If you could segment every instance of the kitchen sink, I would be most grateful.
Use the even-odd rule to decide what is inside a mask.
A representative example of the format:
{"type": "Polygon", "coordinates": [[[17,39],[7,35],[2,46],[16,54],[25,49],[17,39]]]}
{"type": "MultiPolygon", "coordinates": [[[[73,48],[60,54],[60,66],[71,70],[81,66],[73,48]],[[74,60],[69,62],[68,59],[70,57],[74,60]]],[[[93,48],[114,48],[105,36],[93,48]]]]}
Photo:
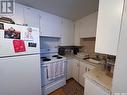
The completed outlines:
{"type": "Polygon", "coordinates": [[[94,59],[89,58],[91,59],[88,59],[86,60],[92,63],[98,64],[102,62],[94,59]]]}

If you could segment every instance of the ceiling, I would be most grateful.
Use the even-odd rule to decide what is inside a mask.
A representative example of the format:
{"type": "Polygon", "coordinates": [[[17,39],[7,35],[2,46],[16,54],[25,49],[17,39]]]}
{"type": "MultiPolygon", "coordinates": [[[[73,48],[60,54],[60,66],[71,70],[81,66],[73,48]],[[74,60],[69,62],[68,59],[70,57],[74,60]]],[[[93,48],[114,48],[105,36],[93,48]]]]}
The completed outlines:
{"type": "Polygon", "coordinates": [[[99,0],[16,0],[16,2],[21,3],[21,4],[29,6],[43,11],[51,13],[58,16],[64,17],[70,19],[74,21],[79,19],[92,13],[96,11],[97,11],[98,7],[98,4],[99,0]]]}

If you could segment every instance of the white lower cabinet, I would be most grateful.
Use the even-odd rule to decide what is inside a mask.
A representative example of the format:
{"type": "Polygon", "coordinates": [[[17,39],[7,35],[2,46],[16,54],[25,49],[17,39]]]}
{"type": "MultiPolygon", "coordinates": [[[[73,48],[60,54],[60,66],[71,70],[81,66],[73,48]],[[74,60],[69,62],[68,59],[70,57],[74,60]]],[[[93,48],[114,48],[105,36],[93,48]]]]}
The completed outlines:
{"type": "Polygon", "coordinates": [[[80,60],[80,64],[79,77],[79,81],[80,85],[82,85],[84,87],[85,78],[83,76],[84,74],[95,68],[95,66],[89,64],[89,62],[85,61],[81,62],[80,60]]]}
{"type": "Polygon", "coordinates": [[[84,88],[84,80],[85,80],[83,76],[83,75],[87,70],[86,64],[83,63],[85,62],[80,62],[80,66],[79,75],[79,80],[80,86],[81,84],[84,88]]]}
{"type": "Polygon", "coordinates": [[[73,59],[73,63],[72,66],[73,64],[72,77],[78,82],[80,82],[78,83],[84,87],[84,84],[85,80],[83,76],[86,72],[90,71],[90,70],[95,68],[96,67],[92,65],[87,61],[80,61],[76,59],[73,59]]]}
{"type": "Polygon", "coordinates": [[[79,69],[80,63],[79,65],[79,60],[73,59],[73,71],[72,76],[78,83],[79,79],[79,69]]]}
{"type": "Polygon", "coordinates": [[[73,66],[73,60],[72,59],[68,59],[67,62],[67,74],[66,78],[67,80],[71,78],[72,78],[72,74],[73,66]]]}
{"type": "Polygon", "coordinates": [[[107,90],[102,87],[102,86],[95,83],[94,82],[87,79],[85,81],[85,88],[84,95],[110,95],[110,91],[107,90]]]}

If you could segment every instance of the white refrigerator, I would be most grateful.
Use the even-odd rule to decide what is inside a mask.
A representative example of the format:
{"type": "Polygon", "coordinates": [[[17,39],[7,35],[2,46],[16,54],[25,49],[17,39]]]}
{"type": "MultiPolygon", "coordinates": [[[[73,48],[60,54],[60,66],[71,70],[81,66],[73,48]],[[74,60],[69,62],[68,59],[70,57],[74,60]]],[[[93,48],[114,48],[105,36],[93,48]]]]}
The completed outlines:
{"type": "Polygon", "coordinates": [[[10,24],[0,23],[0,95],[41,95],[41,87],[40,60],[40,49],[39,36],[39,32],[38,28],[33,28],[25,26],[16,25],[10,24]]]}

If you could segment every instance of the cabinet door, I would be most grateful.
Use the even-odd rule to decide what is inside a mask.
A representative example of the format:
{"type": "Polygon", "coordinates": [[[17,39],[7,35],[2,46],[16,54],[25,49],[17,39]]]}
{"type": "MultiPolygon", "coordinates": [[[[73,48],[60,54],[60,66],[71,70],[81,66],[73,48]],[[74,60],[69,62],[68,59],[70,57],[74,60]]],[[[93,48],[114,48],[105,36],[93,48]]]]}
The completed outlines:
{"type": "Polygon", "coordinates": [[[73,60],[72,59],[68,59],[67,64],[67,80],[71,78],[72,78],[73,66],[73,60]]]}
{"type": "Polygon", "coordinates": [[[28,24],[28,26],[35,27],[39,28],[39,11],[35,9],[28,7],[24,7],[24,18],[25,24],[28,24]]]}
{"type": "Polygon", "coordinates": [[[39,16],[40,22],[39,21],[40,25],[40,36],[45,36],[46,28],[45,29],[46,25],[45,26],[46,18],[46,13],[44,12],[40,12],[40,18],[39,16]]]}
{"type": "Polygon", "coordinates": [[[94,13],[89,15],[80,20],[80,38],[85,38],[92,37],[96,37],[96,35],[94,34],[96,34],[97,20],[97,12],[94,13]]]}
{"type": "Polygon", "coordinates": [[[83,76],[84,73],[85,75],[86,69],[85,63],[86,64],[85,62],[80,62],[80,66],[79,75],[79,81],[80,85],[82,85],[84,87],[85,80],[83,76]]]}
{"type": "Polygon", "coordinates": [[[63,46],[67,45],[65,46],[74,45],[74,22],[70,20],[66,19],[63,19],[62,24],[62,32],[61,45],[65,45],[63,46]]]}
{"type": "Polygon", "coordinates": [[[95,52],[100,53],[108,54],[112,55],[116,55],[117,51],[117,47],[118,43],[120,30],[121,24],[122,14],[124,2],[124,0],[100,0],[99,3],[99,10],[98,15],[97,28],[96,39],[96,43],[95,52]]]}
{"type": "Polygon", "coordinates": [[[62,20],[61,17],[56,16],[48,13],[43,14],[45,15],[44,18],[46,18],[41,21],[44,22],[45,28],[45,32],[44,30],[42,36],[55,37],[61,37],[61,33],[62,29],[61,31],[62,20]]]}
{"type": "Polygon", "coordinates": [[[14,14],[9,14],[3,15],[5,14],[0,14],[0,16],[2,16],[10,18],[17,24],[24,24],[24,17],[23,10],[24,6],[20,4],[16,3],[15,4],[15,8],[14,12],[15,10],[14,14]]]}
{"type": "Polygon", "coordinates": [[[127,93],[127,77],[124,76],[126,76],[125,74],[127,71],[127,67],[126,69],[127,65],[127,51],[126,53],[127,45],[126,43],[127,39],[127,0],[125,0],[124,10],[123,15],[122,25],[121,30],[119,43],[117,57],[116,56],[116,61],[114,70],[113,79],[113,84],[112,89],[113,87],[112,91],[118,93],[116,92],[123,93],[121,92],[127,93]]]}
{"type": "Polygon", "coordinates": [[[23,10],[24,6],[20,4],[16,3],[15,6],[15,13],[14,18],[13,18],[16,24],[24,24],[24,15],[23,10]]]}
{"type": "Polygon", "coordinates": [[[79,61],[75,59],[73,59],[73,71],[72,75],[74,79],[78,82],[79,80],[79,61]]]}
{"type": "Polygon", "coordinates": [[[85,80],[85,88],[84,95],[110,95],[110,92],[106,91],[100,86],[91,81],[87,80],[85,80]]]}

